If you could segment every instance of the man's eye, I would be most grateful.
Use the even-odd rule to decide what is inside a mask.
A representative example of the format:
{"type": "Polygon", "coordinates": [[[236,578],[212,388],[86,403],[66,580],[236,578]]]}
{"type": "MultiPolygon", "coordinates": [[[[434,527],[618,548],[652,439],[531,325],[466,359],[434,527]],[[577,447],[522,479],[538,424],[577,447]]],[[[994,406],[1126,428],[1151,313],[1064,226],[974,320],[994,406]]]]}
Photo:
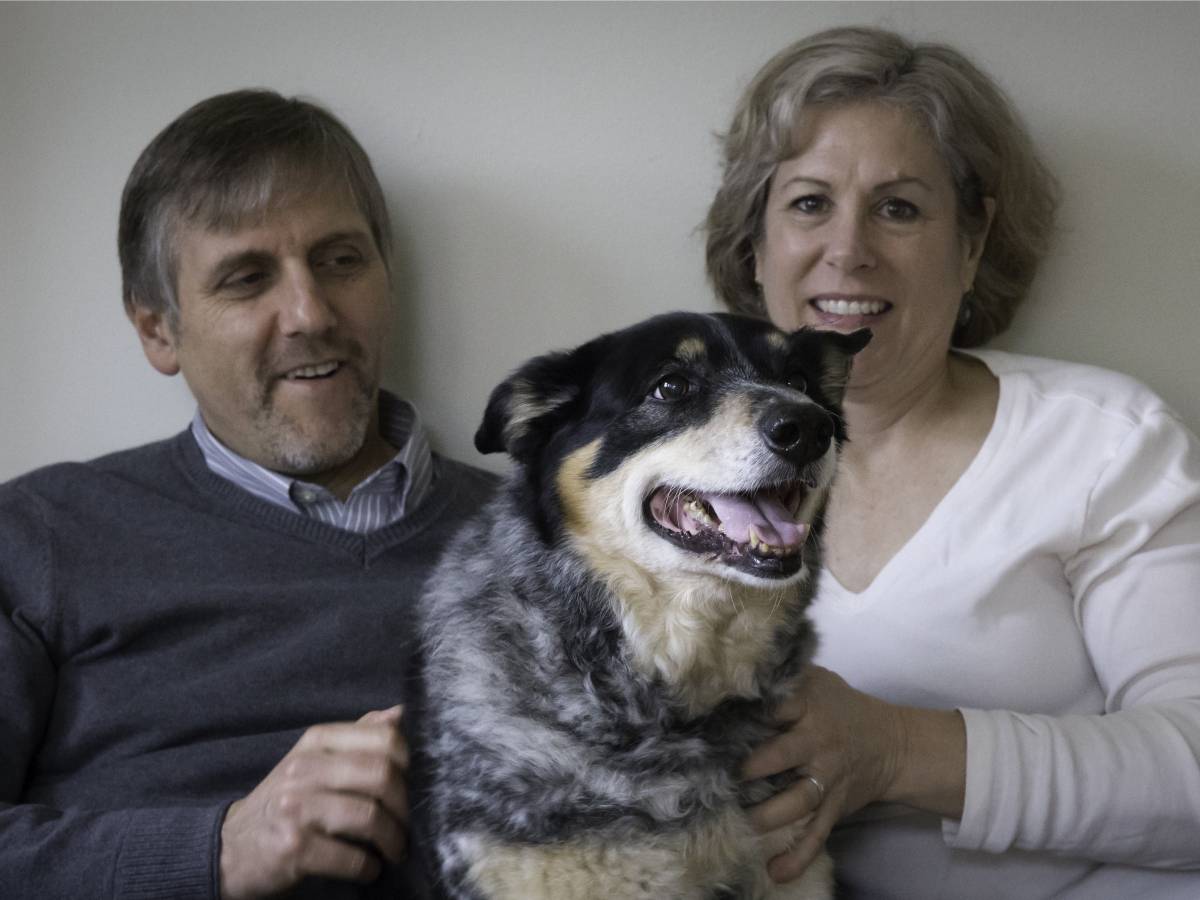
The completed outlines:
{"type": "Polygon", "coordinates": [[[267,272],[260,270],[246,270],[232,275],[222,283],[222,288],[228,292],[245,294],[252,293],[264,286],[269,277],[267,272]]]}
{"type": "Polygon", "coordinates": [[[344,250],[339,250],[327,254],[318,260],[316,264],[318,269],[329,272],[347,272],[355,269],[363,263],[363,256],[356,251],[344,250]]]}
{"type": "Polygon", "coordinates": [[[657,383],[651,395],[655,399],[671,402],[679,400],[686,396],[691,391],[692,386],[688,380],[679,374],[673,374],[660,379],[657,383]]]}
{"type": "Polygon", "coordinates": [[[898,198],[886,198],[879,208],[886,218],[897,221],[910,221],[919,217],[919,209],[911,202],[898,198]]]}

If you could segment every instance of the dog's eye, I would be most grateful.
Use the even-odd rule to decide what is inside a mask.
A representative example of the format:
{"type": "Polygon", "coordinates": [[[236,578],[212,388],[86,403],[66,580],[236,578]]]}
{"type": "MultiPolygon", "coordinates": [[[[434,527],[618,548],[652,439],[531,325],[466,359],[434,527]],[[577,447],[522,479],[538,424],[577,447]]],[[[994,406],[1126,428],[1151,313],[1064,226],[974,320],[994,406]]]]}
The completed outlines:
{"type": "Polygon", "coordinates": [[[801,392],[805,392],[807,388],[807,383],[805,378],[799,372],[786,377],[785,384],[792,389],[801,392]]]}
{"type": "Polygon", "coordinates": [[[681,399],[691,391],[691,383],[685,378],[677,373],[663,377],[657,384],[651,395],[655,399],[667,401],[676,401],[681,399]]]}

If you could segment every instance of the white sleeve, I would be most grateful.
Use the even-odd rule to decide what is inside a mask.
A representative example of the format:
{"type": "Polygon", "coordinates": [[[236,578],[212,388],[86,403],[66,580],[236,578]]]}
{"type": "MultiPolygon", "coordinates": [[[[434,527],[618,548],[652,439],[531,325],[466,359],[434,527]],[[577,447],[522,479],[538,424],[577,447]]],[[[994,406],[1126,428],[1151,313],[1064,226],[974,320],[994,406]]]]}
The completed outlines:
{"type": "Polygon", "coordinates": [[[1105,698],[1104,715],[1053,716],[963,709],[968,738],[966,800],[961,822],[944,822],[944,835],[950,847],[1001,852],[1011,849],[1037,850],[1100,861],[1169,868],[1200,868],[1200,443],[1169,410],[1153,410],[1124,439],[1105,466],[1089,497],[1077,552],[1062,562],[1074,597],[1074,612],[1105,698]]]}

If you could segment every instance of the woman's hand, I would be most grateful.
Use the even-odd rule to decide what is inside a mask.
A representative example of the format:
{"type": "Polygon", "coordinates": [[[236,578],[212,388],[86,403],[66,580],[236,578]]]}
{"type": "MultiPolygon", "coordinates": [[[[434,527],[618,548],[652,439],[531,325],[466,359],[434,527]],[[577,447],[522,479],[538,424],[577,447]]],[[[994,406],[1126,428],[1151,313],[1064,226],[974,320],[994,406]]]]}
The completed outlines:
{"type": "Polygon", "coordinates": [[[849,687],[837,674],[813,665],[807,671],[797,692],[778,709],[779,721],[788,723],[787,731],[761,745],[748,759],[742,774],[748,779],[764,777],[791,769],[820,783],[822,791],[807,777],[750,810],[750,821],[761,834],[809,818],[799,841],[788,852],[770,861],[769,871],[774,881],[785,882],[797,878],[821,849],[836,822],[873,801],[903,803],[950,818],[961,816],[965,778],[965,729],[958,711],[923,710],[889,704],[849,687]]]}

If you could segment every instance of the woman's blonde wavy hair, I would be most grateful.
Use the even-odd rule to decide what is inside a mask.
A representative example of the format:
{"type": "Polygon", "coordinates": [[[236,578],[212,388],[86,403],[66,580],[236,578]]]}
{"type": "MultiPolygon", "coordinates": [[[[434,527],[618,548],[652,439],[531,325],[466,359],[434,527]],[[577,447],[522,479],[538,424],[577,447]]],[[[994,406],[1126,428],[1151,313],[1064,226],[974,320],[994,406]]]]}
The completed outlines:
{"type": "Polygon", "coordinates": [[[1006,96],[991,79],[955,49],[939,44],[913,44],[889,30],[846,26],[817,33],[782,50],[759,71],[738,102],[729,131],[723,138],[723,178],[705,220],[707,271],[717,294],[731,310],[763,316],[766,308],[755,278],[755,249],[762,238],[764,212],[770,181],[779,163],[797,154],[796,138],[807,109],[866,101],[888,103],[908,111],[925,127],[950,172],[957,193],[959,225],[964,234],[977,234],[986,224],[984,198],[995,198],[994,218],[972,290],[964,298],[964,309],[951,340],[956,347],[981,346],[1009,326],[1019,303],[1024,299],[1049,243],[1058,202],[1058,183],[1039,159],[1027,131],[1006,96]]]}

